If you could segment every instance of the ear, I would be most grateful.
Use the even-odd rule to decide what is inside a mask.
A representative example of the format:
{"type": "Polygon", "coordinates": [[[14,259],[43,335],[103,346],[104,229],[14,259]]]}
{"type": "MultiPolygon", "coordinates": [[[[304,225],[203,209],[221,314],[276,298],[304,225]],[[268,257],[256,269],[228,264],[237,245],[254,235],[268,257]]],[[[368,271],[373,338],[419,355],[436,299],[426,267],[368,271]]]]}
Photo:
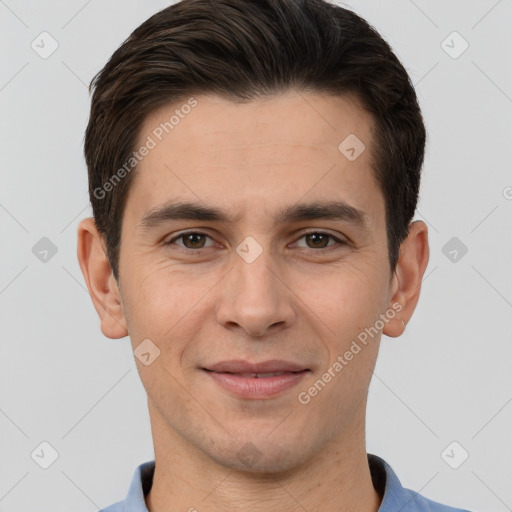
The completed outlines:
{"type": "Polygon", "coordinates": [[[128,335],[127,326],[122,307],[121,297],[118,285],[114,278],[105,247],[103,236],[98,232],[93,218],[86,218],[81,221],[78,227],[77,257],[94,306],[100,318],[102,332],[107,337],[113,339],[121,338],[128,335]]]}
{"type": "Polygon", "coordinates": [[[423,276],[429,260],[428,229],[423,220],[410,223],[408,236],[402,243],[396,268],[391,281],[391,298],[388,308],[393,308],[397,313],[393,320],[387,323],[382,332],[386,335],[392,337],[398,337],[404,332],[405,326],[412,316],[418,302],[423,276]]]}

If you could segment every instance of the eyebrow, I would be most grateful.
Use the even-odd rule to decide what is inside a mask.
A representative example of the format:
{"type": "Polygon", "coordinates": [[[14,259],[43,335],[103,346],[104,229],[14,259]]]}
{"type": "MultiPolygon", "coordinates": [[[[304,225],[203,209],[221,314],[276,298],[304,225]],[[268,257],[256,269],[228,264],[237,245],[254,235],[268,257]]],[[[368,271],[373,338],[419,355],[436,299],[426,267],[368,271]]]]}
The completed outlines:
{"type": "MultiPolygon", "coordinates": [[[[343,201],[329,201],[325,202],[314,202],[292,205],[280,210],[275,217],[275,222],[281,224],[312,220],[327,220],[348,221],[364,229],[369,229],[368,217],[363,211],[356,208],[343,201]]],[[[152,230],[167,222],[181,220],[212,221],[210,222],[232,223],[237,219],[220,209],[191,202],[182,202],[174,203],[170,202],[151,209],[145,213],[139,223],[139,227],[144,231],[152,230]]]]}

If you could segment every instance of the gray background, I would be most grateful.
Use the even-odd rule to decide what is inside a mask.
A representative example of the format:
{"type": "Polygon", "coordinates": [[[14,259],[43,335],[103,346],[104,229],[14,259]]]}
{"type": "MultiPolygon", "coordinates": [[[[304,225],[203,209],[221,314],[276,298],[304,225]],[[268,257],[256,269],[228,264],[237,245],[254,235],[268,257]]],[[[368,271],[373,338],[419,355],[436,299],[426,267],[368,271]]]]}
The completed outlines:
{"type": "MultiPolygon", "coordinates": [[[[0,346],[0,511],[91,512],[125,497],[135,466],[154,457],[145,398],[127,338],[113,342],[103,336],[76,259],[76,228],[80,219],[90,215],[82,142],[89,111],[88,82],[128,34],[150,15],[169,4],[163,1],[0,1],[0,44],[1,192],[0,310],[3,341],[0,346]],[[45,30],[59,43],[56,51],[44,60],[30,45],[45,30]],[[50,453],[38,448],[44,440],[52,445],[60,457],[46,470],[37,465],[50,453]],[[41,262],[42,237],[47,237],[58,251],[41,262]],[[31,458],[33,450],[45,456],[31,458]]],[[[512,260],[512,176],[510,158],[512,135],[512,1],[363,0],[345,3],[368,20],[388,39],[408,70],[418,92],[429,134],[421,198],[416,218],[425,220],[430,228],[431,257],[416,314],[401,339],[383,337],[380,356],[371,387],[368,410],[368,451],[382,456],[391,464],[405,485],[433,499],[473,510],[502,512],[512,509],[512,377],[511,366],[512,260]],[[449,466],[459,464],[464,449],[470,457],[456,469],[449,466]],[[460,55],[465,40],[470,46],[460,55]],[[455,440],[459,445],[444,451],[455,440]]]]}

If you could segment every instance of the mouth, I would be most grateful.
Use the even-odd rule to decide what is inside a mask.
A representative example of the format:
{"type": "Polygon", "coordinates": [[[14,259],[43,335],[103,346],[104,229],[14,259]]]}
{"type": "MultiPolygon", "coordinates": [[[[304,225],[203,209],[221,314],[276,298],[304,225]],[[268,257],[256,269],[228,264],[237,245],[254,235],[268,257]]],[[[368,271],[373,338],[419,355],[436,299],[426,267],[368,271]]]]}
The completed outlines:
{"type": "Polygon", "coordinates": [[[231,360],[218,363],[202,370],[219,385],[222,389],[239,398],[248,399],[263,399],[275,397],[297,385],[311,370],[295,363],[277,360],[254,363],[238,360],[231,360]]]}
{"type": "MultiPolygon", "coordinates": [[[[300,372],[282,372],[260,373],[244,373],[222,372],[214,372],[217,373],[222,373],[226,375],[234,375],[243,378],[268,378],[273,377],[290,374],[291,373],[302,373],[300,372]]],[[[208,371],[212,371],[210,370],[205,370],[208,371]]]]}

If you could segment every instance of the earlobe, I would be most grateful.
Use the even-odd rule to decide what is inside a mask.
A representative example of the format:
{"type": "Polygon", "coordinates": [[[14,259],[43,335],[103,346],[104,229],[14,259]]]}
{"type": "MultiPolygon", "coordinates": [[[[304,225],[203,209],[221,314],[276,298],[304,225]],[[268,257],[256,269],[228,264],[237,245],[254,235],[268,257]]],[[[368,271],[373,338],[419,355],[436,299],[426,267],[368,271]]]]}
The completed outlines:
{"type": "Polygon", "coordinates": [[[119,288],[113,276],[111,267],[107,257],[103,238],[97,229],[93,218],[86,218],[81,221],[78,227],[77,255],[80,266],[82,272],[94,306],[100,318],[102,333],[113,340],[129,335],[123,310],[119,288]]]}
{"type": "Polygon", "coordinates": [[[429,260],[428,229],[425,223],[421,221],[415,221],[409,225],[409,234],[401,245],[399,258],[391,284],[391,295],[390,306],[397,303],[402,306],[393,320],[386,325],[383,331],[385,335],[392,337],[399,337],[404,331],[406,326],[413,314],[419,299],[422,280],[429,260]]]}

